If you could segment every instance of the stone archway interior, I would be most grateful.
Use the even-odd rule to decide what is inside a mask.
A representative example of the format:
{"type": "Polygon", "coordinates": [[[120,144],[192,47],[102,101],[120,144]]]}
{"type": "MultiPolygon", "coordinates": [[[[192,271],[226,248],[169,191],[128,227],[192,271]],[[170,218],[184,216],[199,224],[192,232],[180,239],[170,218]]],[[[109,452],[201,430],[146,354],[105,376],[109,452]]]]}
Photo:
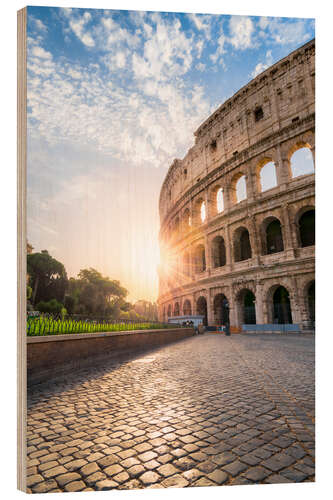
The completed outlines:
{"type": "Polygon", "coordinates": [[[299,226],[301,245],[302,247],[311,246],[315,244],[315,210],[308,210],[300,217],[299,222],[299,226]]]}
{"type": "Polygon", "coordinates": [[[191,308],[191,304],[189,300],[185,300],[183,307],[183,314],[186,316],[188,316],[192,314],[191,308]]]}
{"type": "Polygon", "coordinates": [[[315,282],[313,282],[310,286],[308,290],[308,300],[309,314],[309,318],[312,324],[316,323],[315,322],[315,282]]]}
{"type": "Polygon", "coordinates": [[[223,294],[217,294],[214,299],[214,311],[215,323],[218,325],[224,325],[229,324],[229,304],[227,299],[225,295],[223,294]]]}
{"type": "Polygon", "coordinates": [[[244,293],[243,300],[243,310],[244,324],[256,324],[256,320],[255,301],[255,296],[252,291],[249,290],[244,293]]]}
{"type": "Polygon", "coordinates": [[[273,295],[273,323],[284,324],[291,324],[292,322],[291,308],[290,303],[289,294],[287,290],[283,286],[279,286],[275,291],[273,295]]]}
{"type": "Polygon", "coordinates": [[[198,298],[197,305],[197,314],[200,315],[204,316],[203,323],[206,327],[208,325],[207,314],[207,303],[205,297],[202,296],[198,298]]]}
{"type": "Polygon", "coordinates": [[[225,245],[223,237],[219,236],[215,237],[217,238],[214,238],[212,247],[213,267],[216,268],[224,266],[226,263],[226,252],[225,245]]]}
{"type": "Polygon", "coordinates": [[[276,219],[269,223],[266,229],[266,236],[267,254],[270,254],[280,252],[284,250],[283,239],[282,234],[281,225],[279,220],[276,219]]]}

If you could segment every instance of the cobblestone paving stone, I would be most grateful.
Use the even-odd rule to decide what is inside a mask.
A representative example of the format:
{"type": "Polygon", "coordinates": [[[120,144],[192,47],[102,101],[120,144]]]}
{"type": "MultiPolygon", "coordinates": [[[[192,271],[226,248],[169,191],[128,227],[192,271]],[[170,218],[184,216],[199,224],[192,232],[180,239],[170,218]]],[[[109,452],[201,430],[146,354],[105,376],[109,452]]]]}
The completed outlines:
{"type": "Polygon", "coordinates": [[[300,482],[314,481],[314,430],[314,337],[310,335],[234,335],[230,337],[214,334],[206,334],[181,341],[118,363],[113,362],[72,374],[64,378],[30,388],[28,392],[27,473],[27,492],[78,491],[182,487],[217,485],[300,482]]]}

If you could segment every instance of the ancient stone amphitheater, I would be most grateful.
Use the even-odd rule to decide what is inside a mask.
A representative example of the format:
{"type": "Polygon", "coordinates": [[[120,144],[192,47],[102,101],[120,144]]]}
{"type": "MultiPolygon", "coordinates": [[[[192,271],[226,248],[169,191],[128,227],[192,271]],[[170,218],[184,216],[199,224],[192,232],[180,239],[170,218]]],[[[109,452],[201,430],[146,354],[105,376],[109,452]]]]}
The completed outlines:
{"type": "Polygon", "coordinates": [[[161,225],[160,233],[161,263],[159,271],[159,318],[165,321],[172,316],[200,314],[204,316],[204,323],[210,325],[230,324],[236,330],[243,324],[295,323],[304,329],[313,328],[315,319],[314,299],[315,259],[315,182],[314,173],[315,149],[315,41],[312,40],[260,74],[219,107],[195,132],[195,143],[182,160],[175,159],[169,169],[161,189],[159,206],[161,225]]]}

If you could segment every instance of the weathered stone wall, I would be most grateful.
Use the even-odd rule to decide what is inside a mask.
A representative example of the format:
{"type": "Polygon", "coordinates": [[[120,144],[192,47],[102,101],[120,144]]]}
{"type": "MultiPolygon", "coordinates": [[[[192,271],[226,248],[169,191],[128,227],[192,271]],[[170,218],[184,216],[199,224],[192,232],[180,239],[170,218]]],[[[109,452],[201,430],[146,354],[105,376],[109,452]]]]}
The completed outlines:
{"type": "Polygon", "coordinates": [[[161,320],[173,313],[176,303],[182,314],[184,302],[189,300],[192,313],[198,313],[197,301],[201,296],[207,300],[208,324],[215,324],[214,299],[218,293],[224,293],[229,303],[231,324],[238,327],[242,322],[241,297],[244,290],[251,290],[255,296],[256,323],[272,323],[272,296],[277,286],[284,286],[289,294],[293,322],[306,326],[309,322],[308,289],[314,281],[315,245],[301,246],[299,221],[302,214],[314,208],[315,184],[314,173],[293,177],[291,169],[292,154],[302,148],[308,148],[315,163],[315,41],[313,40],[263,72],[218,108],[195,132],[195,143],[183,160],[176,159],[171,166],[162,187],[160,198],[160,213],[161,223],[160,238],[162,261],[160,271],[159,316],[161,320]],[[283,241],[283,251],[267,254],[265,229],[273,218],[280,222],[283,241]],[[237,235],[242,232],[241,228],[248,229],[252,258],[237,261],[237,235]],[[274,162],[277,183],[273,188],[263,191],[260,182],[261,169],[269,162],[274,162]],[[224,237],[226,264],[220,267],[214,267],[213,239],[217,236],[224,237]],[[245,176],[247,198],[240,202],[236,201],[236,184],[241,175],[245,176]],[[223,190],[224,210],[217,212],[216,195],[220,186],[223,190]],[[205,271],[197,267],[199,247],[205,251],[205,271]],[[206,217],[203,223],[200,219],[200,208],[205,203],[206,217]]]}
{"type": "Polygon", "coordinates": [[[47,381],[53,377],[95,364],[97,360],[106,359],[119,360],[121,356],[139,351],[151,349],[183,339],[194,335],[194,330],[189,328],[169,328],[171,329],[122,332],[117,332],[58,335],[27,338],[27,363],[28,385],[47,381]]]}

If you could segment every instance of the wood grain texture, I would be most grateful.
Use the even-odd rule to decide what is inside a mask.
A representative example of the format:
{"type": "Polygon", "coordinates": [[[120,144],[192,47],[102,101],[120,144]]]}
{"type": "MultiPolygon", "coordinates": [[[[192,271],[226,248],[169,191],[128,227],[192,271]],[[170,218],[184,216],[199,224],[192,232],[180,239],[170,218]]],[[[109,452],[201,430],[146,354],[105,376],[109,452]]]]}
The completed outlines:
{"type": "Polygon", "coordinates": [[[18,235],[17,240],[17,331],[17,488],[26,492],[26,398],[27,388],[26,365],[26,274],[26,202],[26,166],[27,144],[27,84],[26,67],[27,55],[26,39],[27,11],[25,7],[17,13],[17,125],[17,224],[18,235]]]}

